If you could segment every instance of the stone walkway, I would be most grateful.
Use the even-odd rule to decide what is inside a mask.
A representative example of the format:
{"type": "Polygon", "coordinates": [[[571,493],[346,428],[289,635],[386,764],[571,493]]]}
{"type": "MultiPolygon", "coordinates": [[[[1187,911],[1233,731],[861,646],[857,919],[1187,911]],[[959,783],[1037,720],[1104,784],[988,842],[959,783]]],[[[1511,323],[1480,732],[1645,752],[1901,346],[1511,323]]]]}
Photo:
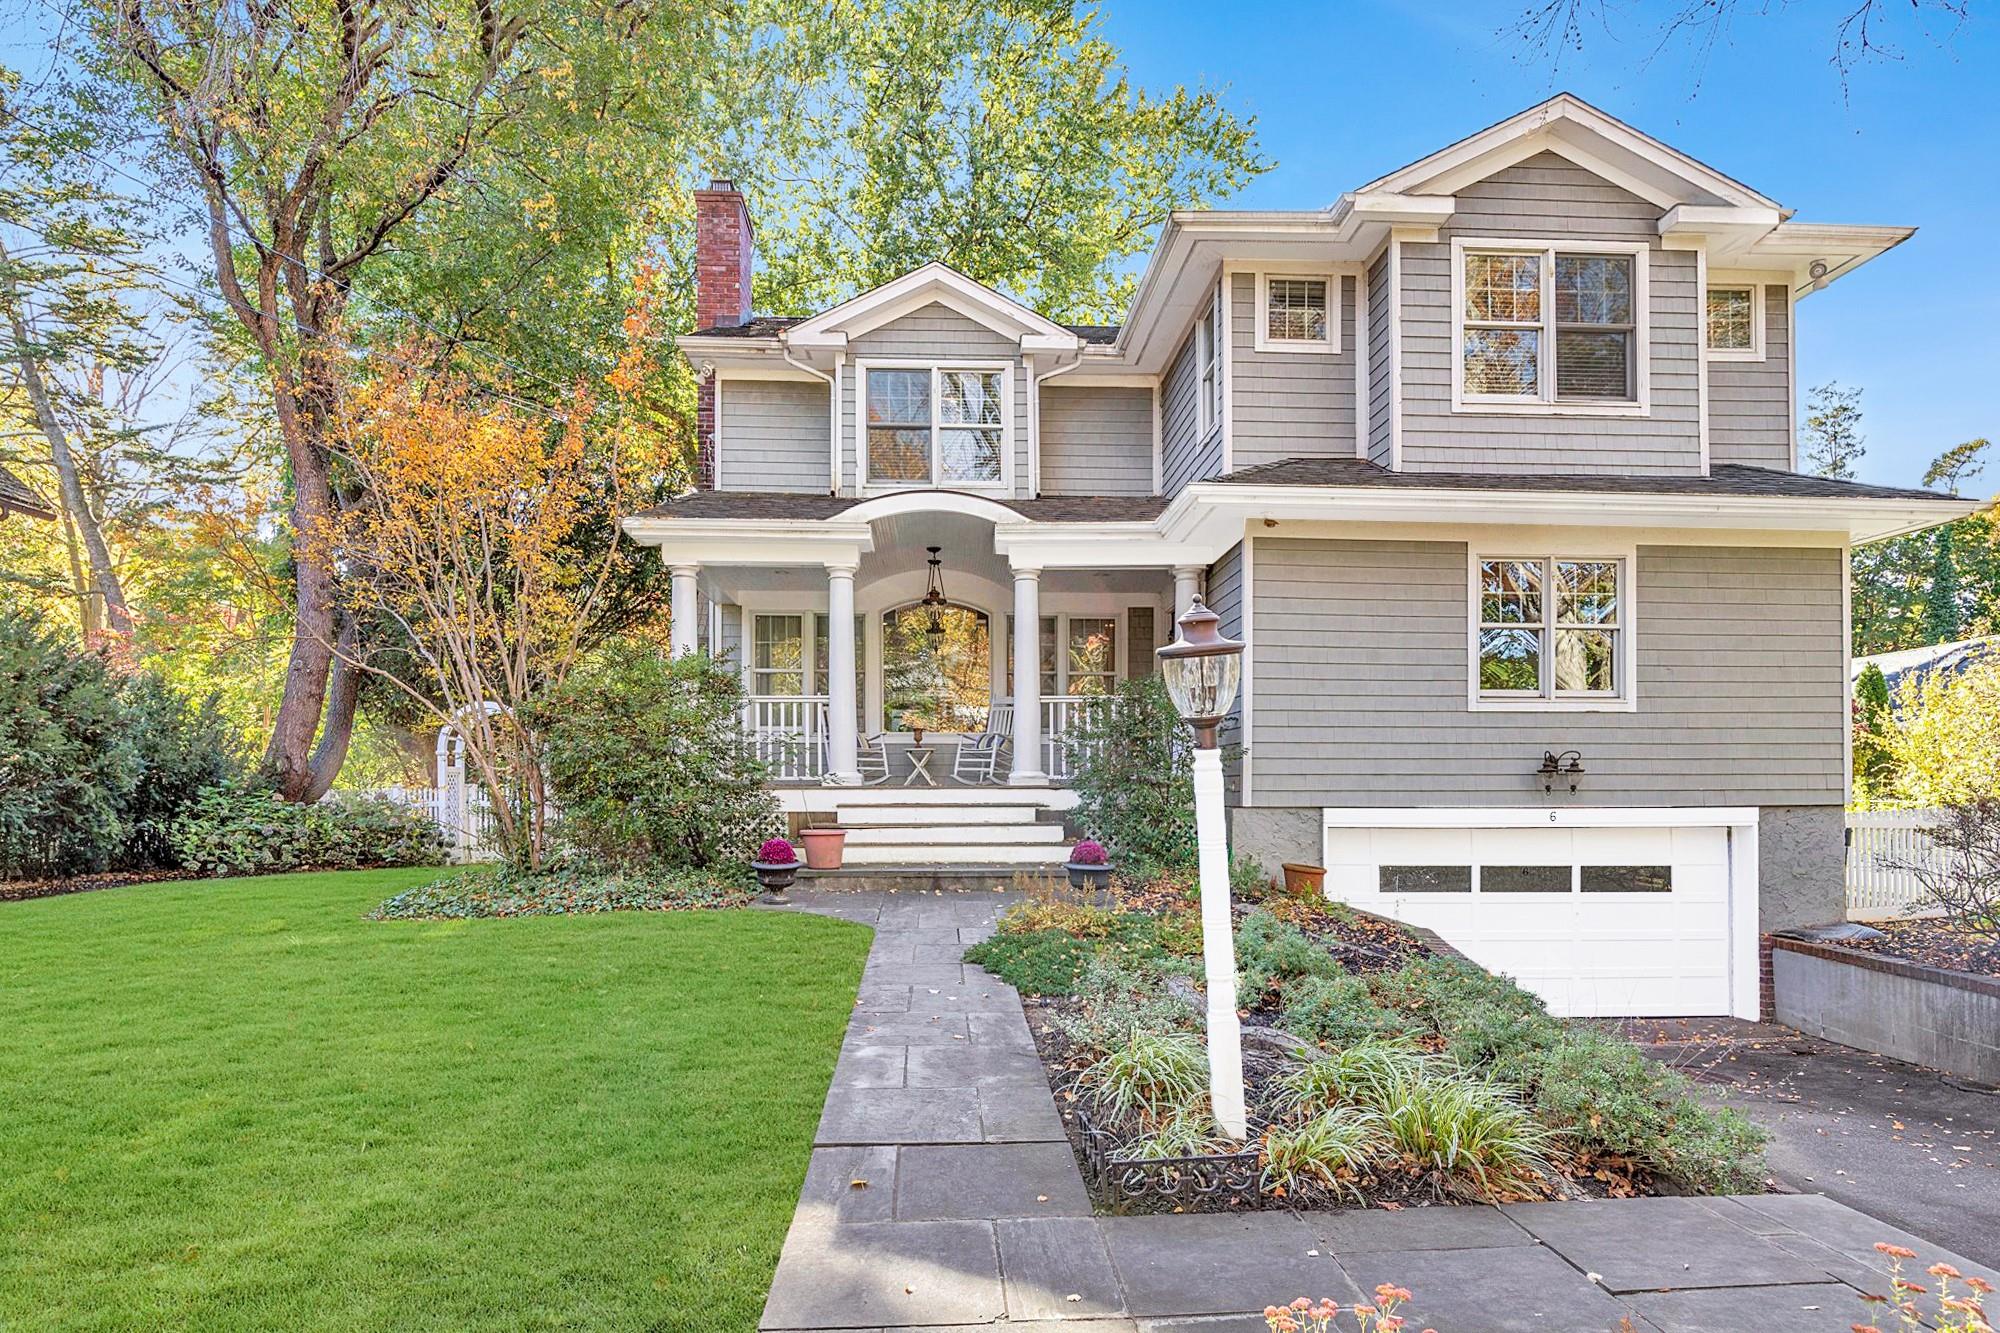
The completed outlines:
{"type": "Polygon", "coordinates": [[[1624,1318],[1637,1333],[1754,1328],[1845,1331],[1862,1317],[1858,1291],[1885,1289],[1876,1241],[1897,1242],[2000,1284],[2000,1276],[1817,1194],[1337,1212],[1094,1217],[1014,990],[959,959],[964,946],[986,935],[1010,894],[798,892],[800,908],[870,924],[877,932],[813,1150],[811,1164],[760,1325],[766,1331],[1002,1328],[1026,1333],[1263,1333],[1262,1308],[1302,1295],[1349,1303],[1386,1280],[1412,1289],[1411,1326],[1447,1333],[1505,1333],[1510,1330],[1616,1330],[1624,1318]]]}

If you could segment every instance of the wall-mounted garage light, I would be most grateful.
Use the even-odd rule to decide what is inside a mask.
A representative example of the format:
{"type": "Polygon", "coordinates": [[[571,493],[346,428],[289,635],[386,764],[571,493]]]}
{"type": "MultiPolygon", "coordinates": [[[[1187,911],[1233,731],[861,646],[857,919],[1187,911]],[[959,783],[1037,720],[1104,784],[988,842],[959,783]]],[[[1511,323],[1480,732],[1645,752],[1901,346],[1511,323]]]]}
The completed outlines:
{"type": "Polygon", "coordinates": [[[1579,781],[1585,770],[1582,764],[1580,751],[1568,750],[1559,754],[1546,750],[1535,774],[1543,779],[1544,792],[1552,794],[1559,783],[1566,781],[1569,792],[1576,793],[1579,787],[1579,781]]]}

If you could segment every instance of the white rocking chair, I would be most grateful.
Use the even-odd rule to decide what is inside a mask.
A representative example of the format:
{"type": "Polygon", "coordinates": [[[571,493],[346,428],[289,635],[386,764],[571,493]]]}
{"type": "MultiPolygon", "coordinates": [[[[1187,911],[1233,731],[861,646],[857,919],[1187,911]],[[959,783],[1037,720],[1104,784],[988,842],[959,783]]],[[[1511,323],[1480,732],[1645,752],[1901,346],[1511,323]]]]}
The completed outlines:
{"type": "Polygon", "coordinates": [[[985,729],[973,738],[961,743],[956,752],[953,771],[954,780],[967,785],[991,784],[999,781],[998,762],[1011,736],[1011,706],[997,705],[990,709],[985,729]]]}

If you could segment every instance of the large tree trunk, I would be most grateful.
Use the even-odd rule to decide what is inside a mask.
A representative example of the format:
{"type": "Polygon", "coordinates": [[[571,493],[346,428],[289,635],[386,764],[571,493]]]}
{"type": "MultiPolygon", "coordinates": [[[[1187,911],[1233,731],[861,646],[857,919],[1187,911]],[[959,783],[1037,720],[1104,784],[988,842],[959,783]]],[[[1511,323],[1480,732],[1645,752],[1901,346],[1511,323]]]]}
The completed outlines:
{"type": "Polygon", "coordinates": [[[0,295],[4,295],[15,352],[36,420],[48,444],[57,475],[63,507],[86,552],[92,588],[102,601],[105,625],[116,635],[129,636],[133,627],[132,618],[99,524],[90,506],[65,431],[56,413],[22,314],[19,295],[7,266],[12,260],[0,242],[0,295]]]}
{"type": "Polygon", "coordinates": [[[309,763],[310,780],[301,800],[316,801],[327,793],[340,771],[352,739],[363,671],[352,659],[358,640],[355,623],[350,618],[342,627],[332,666],[320,734],[309,763]]]}

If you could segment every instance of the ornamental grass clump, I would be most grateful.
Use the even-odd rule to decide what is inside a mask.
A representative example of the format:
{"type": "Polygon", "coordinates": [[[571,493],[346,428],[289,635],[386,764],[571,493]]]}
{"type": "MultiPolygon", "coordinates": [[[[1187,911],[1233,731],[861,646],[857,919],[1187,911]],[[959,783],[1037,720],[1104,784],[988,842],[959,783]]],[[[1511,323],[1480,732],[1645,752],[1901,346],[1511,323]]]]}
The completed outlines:
{"type": "Polygon", "coordinates": [[[1540,1196],[1557,1144],[1556,1135],[1537,1123],[1527,1109],[1504,1089],[1476,1078],[1440,1072],[1433,1068],[1398,1084],[1384,1099],[1381,1111],[1386,1136],[1395,1151],[1413,1171],[1430,1178],[1439,1192],[1489,1202],[1540,1196]]]}
{"type": "Polygon", "coordinates": [[[1235,1142],[1223,1136],[1215,1124],[1204,1099],[1199,1105],[1186,1107],[1163,1116],[1145,1135],[1120,1147],[1108,1155],[1115,1161],[1138,1161],[1203,1156],[1236,1151],[1235,1142]]]}
{"type": "Polygon", "coordinates": [[[1314,1114],[1345,1105],[1381,1109],[1401,1088],[1424,1077],[1428,1058],[1414,1045],[1404,1041],[1365,1041],[1335,1050],[1280,1077],[1275,1104],[1287,1114],[1314,1114]]]}
{"type": "Polygon", "coordinates": [[[1276,1125],[1266,1131],[1260,1147],[1263,1159],[1262,1184],[1267,1192],[1294,1194],[1302,1183],[1314,1184],[1360,1203],[1363,1197],[1356,1181],[1367,1173],[1370,1163],[1381,1154],[1387,1142],[1381,1115],[1373,1110],[1355,1106],[1338,1106],[1319,1112],[1298,1125],[1276,1125]]]}
{"type": "Polygon", "coordinates": [[[1120,1120],[1134,1115],[1148,1122],[1156,1122],[1201,1104],[1207,1096],[1208,1062],[1202,1042],[1191,1033],[1134,1031],[1124,1042],[1114,1047],[1080,1074],[1079,1082],[1109,1116],[1120,1120]]]}

